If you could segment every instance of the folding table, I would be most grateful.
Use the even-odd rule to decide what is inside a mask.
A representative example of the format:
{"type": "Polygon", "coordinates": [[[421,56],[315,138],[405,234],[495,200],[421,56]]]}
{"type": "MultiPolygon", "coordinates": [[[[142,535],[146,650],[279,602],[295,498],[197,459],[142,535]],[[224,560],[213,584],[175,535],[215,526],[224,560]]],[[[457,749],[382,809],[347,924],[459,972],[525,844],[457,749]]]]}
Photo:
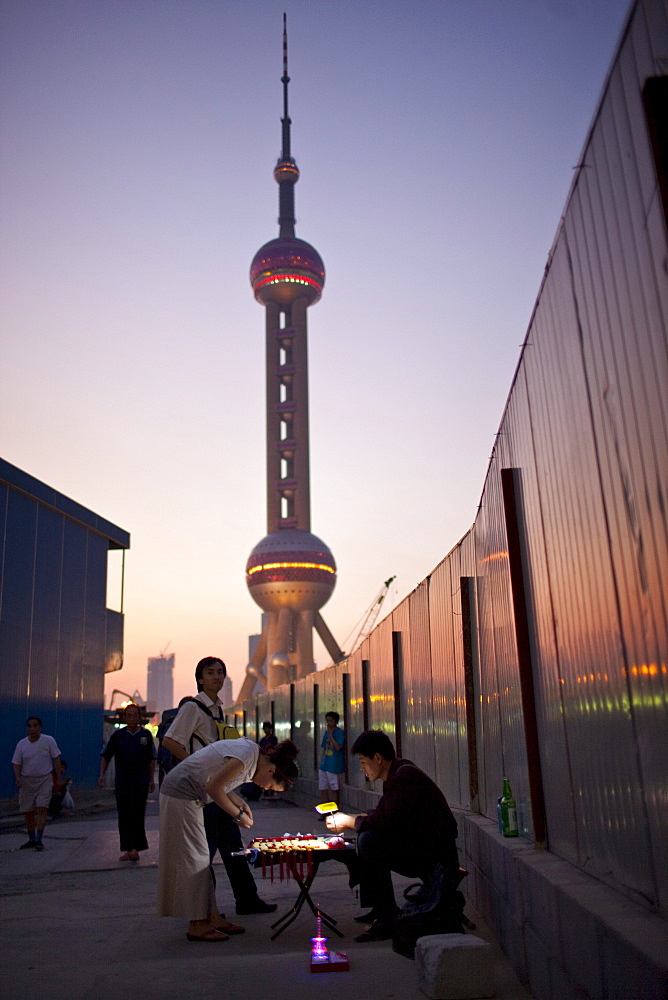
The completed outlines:
{"type": "Polygon", "coordinates": [[[273,870],[274,863],[284,864],[299,888],[299,892],[293,906],[270,927],[276,932],[271,936],[271,941],[276,938],[296,919],[306,902],[315,917],[319,913],[323,923],[340,937],[344,937],[336,926],[337,920],[320,909],[312,901],[310,890],[321,864],[332,861],[337,861],[346,865],[351,876],[350,881],[351,886],[358,884],[357,869],[357,854],[355,844],[347,841],[345,847],[325,849],[265,852],[263,861],[263,853],[260,849],[252,847],[238,852],[234,852],[234,856],[245,856],[251,865],[264,867],[269,858],[273,870]],[[303,870],[306,865],[307,875],[303,878],[303,870]]]}
{"type": "Polygon", "coordinates": [[[356,847],[350,844],[344,848],[325,850],[317,850],[309,852],[310,858],[310,871],[304,880],[299,873],[299,862],[305,852],[291,852],[286,854],[285,860],[295,881],[299,887],[299,893],[292,908],[271,925],[272,930],[276,929],[270,940],[276,938],[295,920],[306,901],[315,917],[319,913],[322,921],[328,928],[340,937],[344,937],[342,933],[336,926],[337,920],[314,905],[310,894],[310,890],[321,864],[332,861],[338,861],[346,865],[350,873],[354,873],[357,859],[356,847]]]}

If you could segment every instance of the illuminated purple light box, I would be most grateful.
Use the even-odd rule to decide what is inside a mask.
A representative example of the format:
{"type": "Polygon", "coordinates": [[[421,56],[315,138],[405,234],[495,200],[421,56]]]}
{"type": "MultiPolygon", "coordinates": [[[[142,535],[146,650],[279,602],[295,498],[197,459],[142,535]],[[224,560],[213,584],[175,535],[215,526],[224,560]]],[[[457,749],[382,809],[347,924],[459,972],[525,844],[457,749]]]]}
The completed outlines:
{"type": "Polygon", "coordinates": [[[348,957],[344,952],[330,951],[327,947],[327,938],[322,936],[322,932],[320,911],[318,908],[317,923],[317,932],[315,937],[311,939],[312,944],[310,964],[310,971],[314,973],[338,971],[349,971],[348,957]]]}

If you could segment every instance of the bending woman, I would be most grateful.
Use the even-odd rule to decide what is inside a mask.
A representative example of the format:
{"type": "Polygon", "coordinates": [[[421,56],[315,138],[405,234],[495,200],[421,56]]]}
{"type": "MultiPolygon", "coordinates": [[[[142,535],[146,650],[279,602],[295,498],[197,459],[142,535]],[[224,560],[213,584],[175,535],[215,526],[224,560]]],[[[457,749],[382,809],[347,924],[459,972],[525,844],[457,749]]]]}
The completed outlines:
{"type": "Polygon", "coordinates": [[[158,916],[184,917],[189,920],[187,938],[191,941],[215,942],[227,940],[230,933],[241,933],[244,929],[221,919],[216,906],[213,875],[203,819],[203,806],[213,800],[244,829],[252,828],[253,818],[250,806],[232,790],[250,780],[262,788],[282,791],[296,780],[298,772],[294,761],[299,749],[287,739],[265,753],[249,738],[215,741],[191,755],[166,775],[160,790],[160,832],[158,916]]]}

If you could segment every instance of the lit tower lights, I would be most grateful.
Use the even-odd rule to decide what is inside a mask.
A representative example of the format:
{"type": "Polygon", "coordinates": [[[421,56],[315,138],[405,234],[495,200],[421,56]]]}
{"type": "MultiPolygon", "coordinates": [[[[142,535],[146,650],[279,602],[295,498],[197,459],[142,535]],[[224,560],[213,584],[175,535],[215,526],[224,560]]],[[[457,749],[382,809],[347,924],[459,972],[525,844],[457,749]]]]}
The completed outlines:
{"type": "Polygon", "coordinates": [[[344,657],[319,612],[333,592],[336,580],[336,563],[327,545],[311,532],[307,344],[307,309],[320,299],[325,280],[324,261],[311,245],[295,236],[294,188],[300,173],[291,154],[288,97],[287,28],[284,14],[283,37],[283,92],[282,151],[273,173],[279,187],[279,236],[262,246],[251,263],[250,278],[256,299],[266,308],[266,374],[267,534],[253,549],[247,561],[246,581],[253,600],[266,612],[266,623],[239,695],[240,702],[249,697],[258,678],[270,689],[313,671],[313,627],[317,632],[335,663],[344,657]]]}

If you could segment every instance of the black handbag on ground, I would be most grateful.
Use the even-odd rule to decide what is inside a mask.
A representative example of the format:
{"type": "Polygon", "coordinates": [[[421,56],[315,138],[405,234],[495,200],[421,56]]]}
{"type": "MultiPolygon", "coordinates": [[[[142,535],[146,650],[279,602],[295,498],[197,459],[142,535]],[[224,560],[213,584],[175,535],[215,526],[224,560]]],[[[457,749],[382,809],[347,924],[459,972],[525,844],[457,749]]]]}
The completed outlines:
{"type": "Polygon", "coordinates": [[[416,941],[422,936],[447,933],[465,933],[464,924],[469,923],[464,916],[465,897],[457,887],[468,873],[463,869],[438,864],[423,882],[409,886],[404,892],[405,904],[393,924],[393,950],[406,957],[414,959],[416,941]]]}

